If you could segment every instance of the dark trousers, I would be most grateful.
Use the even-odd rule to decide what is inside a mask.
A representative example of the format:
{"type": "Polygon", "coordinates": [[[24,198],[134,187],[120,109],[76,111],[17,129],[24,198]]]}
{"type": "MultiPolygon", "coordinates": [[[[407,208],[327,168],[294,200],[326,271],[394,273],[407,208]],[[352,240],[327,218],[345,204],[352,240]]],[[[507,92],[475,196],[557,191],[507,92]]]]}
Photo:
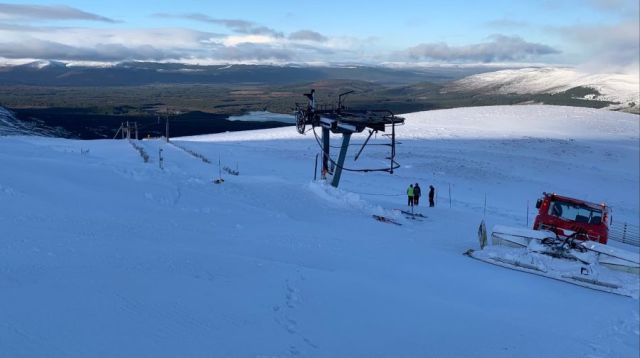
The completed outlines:
{"type": "Polygon", "coordinates": [[[419,200],[420,196],[414,196],[414,205],[417,206],[419,205],[419,200]]]}
{"type": "Polygon", "coordinates": [[[434,207],[434,198],[430,196],[429,199],[429,205],[430,207],[434,207]]]}
{"type": "Polygon", "coordinates": [[[408,204],[409,206],[413,206],[414,204],[414,197],[412,196],[408,196],[408,204]]]}

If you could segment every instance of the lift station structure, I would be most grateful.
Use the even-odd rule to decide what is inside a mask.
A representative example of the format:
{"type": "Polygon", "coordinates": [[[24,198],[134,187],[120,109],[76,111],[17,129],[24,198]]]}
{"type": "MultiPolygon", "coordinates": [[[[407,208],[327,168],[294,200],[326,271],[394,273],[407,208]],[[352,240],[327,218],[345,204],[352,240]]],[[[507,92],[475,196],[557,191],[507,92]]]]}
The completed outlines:
{"type": "Polygon", "coordinates": [[[338,97],[338,104],[329,108],[317,109],[315,101],[315,91],[311,89],[311,93],[304,94],[308,99],[308,105],[296,103],[295,115],[297,131],[301,134],[305,134],[307,130],[305,126],[310,125],[315,137],[322,151],[322,175],[332,174],[331,185],[337,188],[343,170],[364,172],[383,171],[391,173],[400,166],[395,160],[396,149],[395,126],[404,124],[404,118],[395,115],[388,109],[349,109],[344,106],[344,98],[355,91],[342,92],[338,97]],[[389,160],[389,166],[381,168],[368,168],[358,169],[346,168],[344,165],[352,133],[360,133],[367,129],[369,133],[353,160],[357,160],[374,133],[380,131],[385,132],[389,127],[392,133],[384,135],[390,138],[390,143],[382,144],[390,147],[390,154],[385,159],[389,160]],[[342,143],[337,161],[333,160],[330,155],[330,133],[342,134],[342,143]],[[321,127],[321,138],[318,138],[315,127],[321,127]],[[330,169],[330,163],[334,170],[330,169]]]}

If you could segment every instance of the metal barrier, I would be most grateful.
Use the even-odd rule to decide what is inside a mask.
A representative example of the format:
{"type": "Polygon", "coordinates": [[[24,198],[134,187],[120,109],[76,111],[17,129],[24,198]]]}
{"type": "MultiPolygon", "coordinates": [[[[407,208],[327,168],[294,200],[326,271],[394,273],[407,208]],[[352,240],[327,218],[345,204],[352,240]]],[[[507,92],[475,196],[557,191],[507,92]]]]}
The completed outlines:
{"type": "Polygon", "coordinates": [[[609,231],[609,239],[636,246],[640,247],[640,228],[637,226],[631,225],[625,222],[617,222],[613,221],[615,222],[610,226],[609,231]]]}

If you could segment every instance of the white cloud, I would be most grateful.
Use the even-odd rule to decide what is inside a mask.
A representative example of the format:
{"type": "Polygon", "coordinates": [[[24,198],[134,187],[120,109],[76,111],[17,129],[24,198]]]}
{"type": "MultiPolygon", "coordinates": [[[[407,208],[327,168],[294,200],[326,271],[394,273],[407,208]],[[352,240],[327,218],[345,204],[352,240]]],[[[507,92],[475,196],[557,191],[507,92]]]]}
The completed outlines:
{"type": "Polygon", "coordinates": [[[308,30],[302,30],[291,33],[288,38],[292,40],[305,41],[321,42],[325,42],[329,39],[327,37],[317,32],[308,30]]]}
{"type": "Polygon", "coordinates": [[[260,25],[251,21],[239,19],[221,19],[212,17],[201,13],[179,14],[155,13],[154,17],[186,19],[211,24],[223,26],[237,33],[243,34],[262,35],[266,35],[274,37],[283,37],[283,33],[268,27],[260,25]]]}
{"type": "Polygon", "coordinates": [[[4,21],[27,20],[37,19],[38,20],[84,20],[106,22],[112,23],[116,21],[109,18],[70,7],[61,5],[34,5],[8,4],[0,3],[0,20],[4,21]]]}
{"type": "Polygon", "coordinates": [[[446,62],[482,62],[487,63],[505,61],[520,61],[530,59],[534,59],[541,56],[559,53],[559,51],[547,45],[528,42],[519,37],[515,36],[493,35],[488,42],[458,46],[451,46],[445,43],[432,43],[420,44],[410,48],[405,51],[405,55],[413,59],[422,60],[422,59],[446,62]]]}
{"type": "Polygon", "coordinates": [[[202,52],[206,46],[206,42],[220,35],[178,28],[135,29],[95,29],[72,27],[37,27],[23,26],[18,29],[0,26],[0,52],[3,57],[15,59],[26,58],[85,61],[106,61],[147,60],[163,60],[173,58],[188,57],[202,52]]]}
{"type": "Polygon", "coordinates": [[[226,46],[236,46],[240,44],[265,44],[274,43],[275,39],[269,36],[261,35],[232,35],[224,38],[221,42],[226,46]]]}
{"type": "MultiPolygon", "coordinates": [[[[13,61],[27,59],[59,60],[79,62],[115,62],[135,60],[152,61],[175,61],[197,63],[240,62],[244,63],[253,61],[280,62],[346,61],[359,56],[353,49],[364,50],[366,46],[358,46],[358,40],[353,38],[331,39],[325,41],[311,41],[306,39],[312,37],[322,40],[322,35],[310,31],[295,32],[293,38],[263,34],[242,33],[226,34],[198,31],[176,27],[139,29],[38,26],[10,23],[0,23],[0,56],[13,61]]],[[[241,28],[244,24],[239,20],[232,25],[241,28]]]]}
{"type": "Polygon", "coordinates": [[[554,35],[558,36],[580,49],[583,57],[580,62],[584,68],[595,70],[617,71],[638,68],[640,61],[640,25],[637,19],[623,22],[613,25],[584,25],[549,28],[548,31],[554,35]]]}

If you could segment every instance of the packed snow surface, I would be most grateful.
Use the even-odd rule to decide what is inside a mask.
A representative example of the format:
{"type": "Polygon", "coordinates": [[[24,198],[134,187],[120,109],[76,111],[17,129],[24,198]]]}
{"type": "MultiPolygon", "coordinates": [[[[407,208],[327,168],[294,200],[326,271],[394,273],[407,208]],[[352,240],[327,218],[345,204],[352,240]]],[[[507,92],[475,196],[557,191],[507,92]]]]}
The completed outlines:
{"type": "MultiPolygon", "coordinates": [[[[640,352],[639,300],[597,291],[480,262],[461,255],[469,248],[478,249],[476,231],[483,217],[489,228],[496,224],[524,227],[532,225],[535,201],[544,190],[612,205],[614,220],[639,225],[639,116],[615,112],[565,107],[519,106],[457,109],[406,114],[406,125],[397,128],[397,160],[402,166],[393,173],[343,172],[339,190],[313,179],[315,159],[320,150],[312,131],[299,136],[293,127],[174,139],[172,144],[159,140],[138,141],[114,140],[81,141],[35,137],[0,136],[0,357],[127,357],[138,356],[173,357],[233,356],[238,357],[334,356],[579,357],[637,357],[640,352]],[[396,209],[407,209],[405,191],[409,184],[419,182],[424,196],[416,210],[427,217],[412,221],[396,209]],[[436,188],[436,207],[425,207],[429,184],[436,188]],[[373,220],[372,215],[383,215],[401,225],[373,220]],[[145,163],[140,153],[150,156],[145,163]]],[[[380,168],[388,165],[387,146],[367,145],[358,161],[352,160],[365,136],[353,137],[346,164],[351,168],[380,168]]],[[[389,143],[379,132],[369,144],[389,143]]],[[[332,145],[339,145],[339,136],[333,136],[332,145]]]]}

